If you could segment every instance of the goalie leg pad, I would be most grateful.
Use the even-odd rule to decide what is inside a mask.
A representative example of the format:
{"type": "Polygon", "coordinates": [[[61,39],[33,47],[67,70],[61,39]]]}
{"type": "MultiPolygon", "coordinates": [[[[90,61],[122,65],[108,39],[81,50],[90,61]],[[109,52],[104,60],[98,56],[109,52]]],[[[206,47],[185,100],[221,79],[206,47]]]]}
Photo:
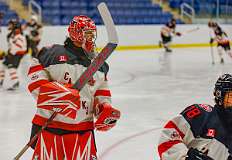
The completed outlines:
{"type": "Polygon", "coordinates": [[[33,155],[32,160],[65,160],[80,160],[84,159],[93,160],[97,160],[95,142],[94,138],[93,131],[87,131],[83,133],[78,134],[78,133],[67,134],[63,135],[56,135],[45,130],[43,130],[38,139],[35,150],[33,155]]]}

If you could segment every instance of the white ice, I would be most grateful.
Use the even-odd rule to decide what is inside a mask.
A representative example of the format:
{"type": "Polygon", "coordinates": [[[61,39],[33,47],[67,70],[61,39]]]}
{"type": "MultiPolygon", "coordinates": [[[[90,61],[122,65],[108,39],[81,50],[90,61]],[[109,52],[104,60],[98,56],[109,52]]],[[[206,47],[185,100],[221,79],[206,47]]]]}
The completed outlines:
{"type": "MultiPolygon", "coordinates": [[[[98,155],[100,160],[158,160],[157,149],[157,144],[160,132],[162,127],[166,121],[181,112],[185,107],[194,103],[208,103],[213,105],[213,90],[214,84],[219,75],[223,73],[231,73],[232,60],[225,54],[225,65],[219,64],[218,56],[215,54],[216,64],[212,65],[212,61],[209,48],[190,48],[186,49],[174,49],[173,53],[167,54],[161,50],[127,51],[115,52],[108,60],[110,67],[110,81],[113,97],[113,105],[121,110],[122,116],[116,127],[110,131],[104,133],[96,132],[96,141],[98,148],[98,155]]],[[[11,160],[22,148],[28,141],[30,134],[31,120],[36,110],[34,101],[25,88],[26,81],[24,77],[28,66],[27,61],[28,56],[22,64],[19,71],[23,81],[20,90],[16,92],[8,92],[3,89],[0,90],[0,160],[11,160]]],[[[22,156],[21,160],[29,160],[32,154],[32,150],[30,149],[22,156]]],[[[5,88],[8,85],[6,81],[5,88]]]]}

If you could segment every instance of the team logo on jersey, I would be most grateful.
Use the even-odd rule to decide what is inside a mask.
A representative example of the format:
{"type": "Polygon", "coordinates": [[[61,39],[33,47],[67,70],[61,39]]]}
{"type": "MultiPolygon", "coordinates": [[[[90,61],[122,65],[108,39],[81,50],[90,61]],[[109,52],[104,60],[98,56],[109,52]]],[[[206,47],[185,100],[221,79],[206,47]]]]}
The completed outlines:
{"type": "Polygon", "coordinates": [[[203,104],[199,104],[199,106],[205,110],[205,111],[210,112],[212,111],[212,108],[208,105],[203,104]]]}
{"type": "Polygon", "coordinates": [[[180,140],[181,138],[177,131],[173,131],[171,135],[171,139],[174,140],[180,140]]]}
{"type": "Polygon", "coordinates": [[[207,136],[210,137],[215,137],[216,132],[215,129],[208,129],[207,136]]]}
{"type": "Polygon", "coordinates": [[[65,55],[60,55],[58,58],[59,62],[66,62],[68,59],[69,58],[65,55]]]}
{"type": "Polygon", "coordinates": [[[33,81],[39,78],[40,77],[36,74],[33,74],[31,78],[32,82],[33,81]]]}

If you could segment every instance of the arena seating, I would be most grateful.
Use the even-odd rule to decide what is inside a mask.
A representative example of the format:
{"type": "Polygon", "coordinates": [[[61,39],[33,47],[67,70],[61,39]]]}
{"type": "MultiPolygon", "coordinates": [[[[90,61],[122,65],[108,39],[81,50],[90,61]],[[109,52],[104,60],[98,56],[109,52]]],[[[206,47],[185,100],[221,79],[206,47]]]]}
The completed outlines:
{"type": "MultiPolygon", "coordinates": [[[[114,20],[116,24],[161,24],[165,23],[171,19],[172,15],[167,12],[163,12],[160,6],[152,4],[151,0],[93,0],[54,0],[50,1],[40,0],[35,0],[42,8],[43,21],[50,24],[55,25],[67,25],[70,21],[74,15],[78,15],[83,14],[91,17],[95,20],[96,24],[102,24],[102,21],[96,7],[99,2],[105,1],[109,7],[112,14],[114,20]]],[[[29,0],[23,0],[23,4],[26,5],[28,4],[29,0]]],[[[179,20],[177,20],[177,23],[183,23],[179,20]]]]}
{"type": "Polygon", "coordinates": [[[1,22],[1,25],[7,25],[8,21],[11,19],[18,19],[18,16],[15,11],[10,10],[9,8],[5,3],[1,2],[0,3],[0,11],[4,13],[4,16],[1,22]]]}
{"type": "MultiPolygon", "coordinates": [[[[192,2],[194,2],[194,8],[197,15],[202,15],[209,14],[214,15],[216,14],[216,10],[217,0],[169,0],[169,4],[171,8],[175,8],[176,9],[180,8],[180,7],[182,3],[186,3],[192,6],[192,2]]],[[[220,5],[219,9],[220,15],[227,14],[228,16],[228,13],[232,15],[232,1],[230,0],[219,0],[219,5],[220,5]]]]}

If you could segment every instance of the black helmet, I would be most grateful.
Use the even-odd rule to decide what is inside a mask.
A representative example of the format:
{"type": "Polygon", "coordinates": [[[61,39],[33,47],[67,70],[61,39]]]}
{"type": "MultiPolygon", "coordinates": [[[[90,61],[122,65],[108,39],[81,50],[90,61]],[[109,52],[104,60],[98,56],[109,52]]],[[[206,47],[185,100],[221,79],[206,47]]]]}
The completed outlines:
{"type": "Polygon", "coordinates": [[[12,20],[8,21],[8,29],[14,32],[17,31],[22,32],[21,25],[21,23],[16,19],[10,19],[12,20]]]}
{"type": "Polygon", "coordinates": [[[215,100],[216,104],[220,106],[223,106],[224,99],[226,92],[231,91],[232,91],[232,75],[228,74],[223,74],[223,75],[219,77],[215,84],[214,92],[215,100]]]}

